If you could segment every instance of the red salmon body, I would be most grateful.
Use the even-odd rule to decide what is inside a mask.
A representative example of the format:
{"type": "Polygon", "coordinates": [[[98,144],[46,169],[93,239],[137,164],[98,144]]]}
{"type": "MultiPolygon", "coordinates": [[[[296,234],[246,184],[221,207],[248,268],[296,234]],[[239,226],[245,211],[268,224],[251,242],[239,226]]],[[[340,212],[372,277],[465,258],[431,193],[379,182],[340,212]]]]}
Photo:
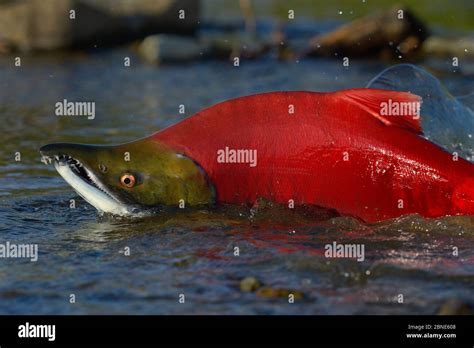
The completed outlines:
{"type": "Polygon", "coordinates": [[[382,106],[406,103],[418,103],[421,99],[413,94],[369,89],[354,89],[330,93],[296,92],[274,92],[239,98],[215,105],[153,135],[152,139],[163,143],[195,160],[204,170],[215,187],[218,202],[237,204],[250,204],[261,198],[284,204],[310,204],[337,210],[340,214],[354,216],[368,222],[378,221],[416,212],[426,217],[460,214],[474,214],[474,165],[445,151],[422,137],[419,120],[413,115],[385,115],[382,106]]]}

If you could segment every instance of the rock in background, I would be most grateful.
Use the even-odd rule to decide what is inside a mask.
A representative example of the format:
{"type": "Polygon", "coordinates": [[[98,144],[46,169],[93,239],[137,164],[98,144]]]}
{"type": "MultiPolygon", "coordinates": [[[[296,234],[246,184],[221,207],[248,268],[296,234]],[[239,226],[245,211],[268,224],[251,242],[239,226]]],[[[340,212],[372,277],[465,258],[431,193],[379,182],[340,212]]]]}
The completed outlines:
{"type": "Polygon", "coordinates": [[[192,34],[196,30],[199,20],[200,2],[196,0],[31,0],[27,1],[15,0],[0,2],[0,41],[11,49],[23,51],[40,51],[70,48],[78,48],[120,44],[155,33],[164,32],[169,32],[181,34],[192,34]],[[184,10],[184,19],[179,18],[180,10],[184,10]],[[75,11],[72,20],[71,10],[75,11]]]}
{"type": "Polygon", "coordinates": [[[146,37],[138,48],[139,54],[148,62],[153,64],[172,63],[179,63],[197,60],[208,56],[210,47],[206,45],[196,38],[191,37],[187,37],[171,34],[158,34],[146,37]]]}
{"type": "Polygon", "coordinates": [[[340,27],[333,31],[316,36],[311,40],[309,49],[305,54],[309,56],[324,56],[371,57],[378,56],[384,58],[397,57],[401,55],[408,56],[415,54],[420,48],[428,33],[424,25],[406,8],[395,7],[387,11],[379,12],[360,18],[340,27]]]}
{"type": "Polygon", "coordinates": [[[471,59],[474,58],[474,37],[449,37],[433,36],[428,38],[425,42],[423,46],[424,53],[429,56],[440,57],[466,57],[471,59]]]}
{"type": "Polygon", "coordinates": [[[228,33],[206,34],[193,37],[187,37],[171,34],[158,34],[146,37],[139,45],[138,50],[139,54],[148,62],[154,64],[164,64],[188,62],[203,59],[225,59],[230,60],[235,57],[247,59],[254,59],[260,57],[269,51],[271,43],[267,42],[252,34],[248,34],[244,32],[237,32],[233,33],[228,33]]]}

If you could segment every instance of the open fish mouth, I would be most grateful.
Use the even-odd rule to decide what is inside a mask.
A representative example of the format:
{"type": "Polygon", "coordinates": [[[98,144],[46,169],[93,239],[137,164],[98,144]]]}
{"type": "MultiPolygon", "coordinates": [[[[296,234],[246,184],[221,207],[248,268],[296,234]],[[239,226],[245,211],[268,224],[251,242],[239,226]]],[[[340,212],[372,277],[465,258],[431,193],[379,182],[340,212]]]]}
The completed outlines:
{"type": "Polygon", "coordinates": [[[96,175],[83,163],[79,160],[68,155],[61,154],[52,156],[43,155],[43,159],[47,160],[50,164],[54,159],[54,166],[58,172],[68,184],[72,186],[75,191],[85,200],[99,211],[99,213],[109,213],[122,216],[136,215],[138,209],[128,205],[120,199],[104,185],[96,175]]]}

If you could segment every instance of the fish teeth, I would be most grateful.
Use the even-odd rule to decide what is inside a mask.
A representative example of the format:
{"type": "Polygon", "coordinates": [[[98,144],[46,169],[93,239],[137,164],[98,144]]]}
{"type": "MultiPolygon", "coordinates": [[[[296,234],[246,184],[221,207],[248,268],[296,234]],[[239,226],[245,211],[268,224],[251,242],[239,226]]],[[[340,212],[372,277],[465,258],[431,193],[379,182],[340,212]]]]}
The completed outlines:
{"type": "Polygon", "coordinates": [[[47,165],[48,164],[48,160],[50,164],[51,162],[51,158],[46,156],[42,156],[41,161],[43,163],[47,165]]]}
{"type": "Polygon", "coordinates": [[[86,173],[88,177],[94,184],[97,188],[108,195],[110,195],[110,193],[104,189],[104,188],[101,184],[101,183],[96,180],[95,179],[90,173],[88,169],[87,171],[87,167],[86,169],[85,167],[86,173]]]}

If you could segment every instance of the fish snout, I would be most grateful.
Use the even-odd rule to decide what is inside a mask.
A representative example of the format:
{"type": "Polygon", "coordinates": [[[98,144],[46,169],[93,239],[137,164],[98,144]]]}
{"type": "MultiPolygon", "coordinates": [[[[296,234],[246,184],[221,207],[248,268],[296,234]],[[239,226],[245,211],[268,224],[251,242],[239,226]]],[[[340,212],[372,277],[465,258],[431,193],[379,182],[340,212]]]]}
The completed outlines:
{"type": "Polygon", "coordinates": [[[84,144],[66,143],[51,143],[53,144],[48,144],[41,147],[40,151],[43,161],[48,161],[50,164],[53,159],[56,163],[62,164],[72,159],[80,160],[82,162],[93,159],[97,153],[101,146],[84,144]]]}
{"type": "Polygon", "coordinates": [[[40,149],[40,153],[43,159],[48,159],[50,160],[58,156],[59,150],[58,152],[59,148],[58,144],[49,144],[42,146],[40,149]]]}
{"type": "Polygon", "coordinates": [[[70,151],[68,151],[68,144],[58,143],[49,144],[45,145],[40,148],[40,153],[42,158],[42,162],[46,164],[56,163],[63,164],[69,156],[70,151]]]}
{"type": "Polygon", "coordinates": [[[85,151],[92,146],[83,144],[63,143],[51,143],[53,144],[48,144],[41,147],[40,150],[41,155],[47,157],[53,157],[63,155],[69,155],[74,152],[85,151]]]}

